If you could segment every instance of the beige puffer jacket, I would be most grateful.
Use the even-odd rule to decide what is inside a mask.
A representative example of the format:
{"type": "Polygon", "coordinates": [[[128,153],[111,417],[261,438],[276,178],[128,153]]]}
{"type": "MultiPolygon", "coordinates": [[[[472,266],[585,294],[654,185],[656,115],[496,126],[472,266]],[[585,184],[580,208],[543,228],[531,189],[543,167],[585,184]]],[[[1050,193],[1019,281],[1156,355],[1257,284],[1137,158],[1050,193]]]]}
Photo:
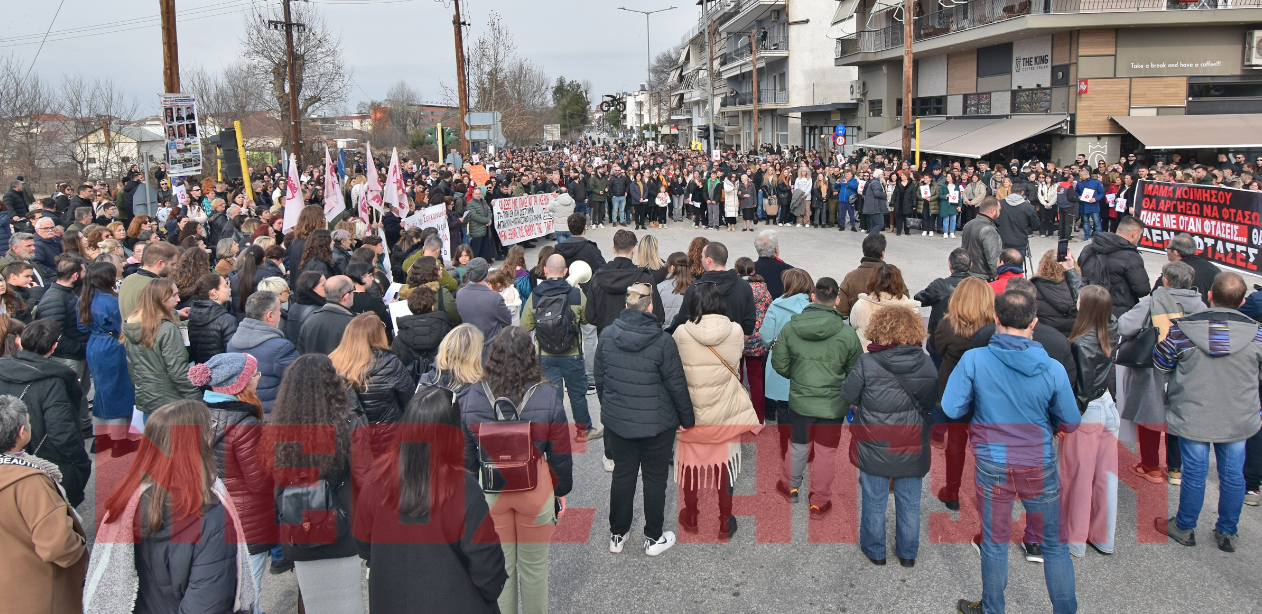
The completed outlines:
{"type": "Polygon", "coordinates": [[[906,297],[895,297],[886,293],[880,293],[876,298],[865,293],[859,295],[859,299],[851,310],[850,317],[850,323],[855,329],[859,337],[864,352],[868,352],[867,347],[871,341],[865,334],[866,327],[876,313],[881,309],[888,307],[899,307],[906,308],[919,315],[921,306],[919,302],[906,297]]]}
{"type": "Polygon", "coordinates": [[[739,380],[710,349],[712,347],[732,368],[738,370],[744,344],[743,332],[740,325],[719,314],[710,314],[702,317],[699,323],[688,321],[678,328],[673,336],[678,347],[693,405],[697,425],[758,425],[758,420],[748,393],[739,380]]]}

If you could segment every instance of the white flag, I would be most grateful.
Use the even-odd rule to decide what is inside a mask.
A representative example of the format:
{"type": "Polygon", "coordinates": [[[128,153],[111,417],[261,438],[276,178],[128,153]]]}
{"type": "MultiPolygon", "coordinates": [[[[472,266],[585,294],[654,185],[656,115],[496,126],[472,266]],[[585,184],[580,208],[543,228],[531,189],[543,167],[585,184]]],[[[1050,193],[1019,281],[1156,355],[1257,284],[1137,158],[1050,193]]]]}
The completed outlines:
{"type": "MultiPolygon", "coordinates": [[[[393,279],[392,274],[389,253],[382,260],[382,267],[387,277],[392,280],[393,279]]],[[[383,245],[388,245],[384,231],[384,229],[379,227],[377,230],[378,235],[381,239],[383,245]]]]}
{"type": "Polygon", "coordinates": [[[329,149],[326,144],[324,180],[324,214],[326,221],[331,221],[346,209],[341,187],[338,181],[337,170],[330,157],[329,149]]]}
{"type": "Polygon", "coordinates": [[[366,144],[367,161],[366,166],[367,181],[364,191],[364,201],[360,206],[360,217],[371,224],[371,218],[369,212],[370,207],[380,212],[382,208],[382,188],[371,152],[370,144],[366,144]]]}
{"type": "Polygon", "coordinates": [[[391,205],[394,212],[401,219],[407,216],[408,210],[407,196],[403,181],[396,148],[394,148],[389,165],[383,198],[383,202],[391,205]]]}
{"type": "Polygon", "coordinates": [[[299,178],[299,173],[295,156],[291,155],[289,165],[289,169],[284,200],[284,218],[282,231],[287,234],[295,227],[300,215],[301,211],[304,206],[299,178]]]}

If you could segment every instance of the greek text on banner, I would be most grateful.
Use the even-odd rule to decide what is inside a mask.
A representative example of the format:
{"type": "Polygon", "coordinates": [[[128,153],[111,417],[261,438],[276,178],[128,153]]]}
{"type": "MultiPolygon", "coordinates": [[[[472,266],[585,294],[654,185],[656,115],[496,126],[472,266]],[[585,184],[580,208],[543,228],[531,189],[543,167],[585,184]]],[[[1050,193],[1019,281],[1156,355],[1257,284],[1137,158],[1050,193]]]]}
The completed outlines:
{"type": "Polygon", "coordinates": [[[502,244],[510,245],[551,234],[554,227],[554,207],[552,203],[557,194],[536,194],[523,196],[498,199],[492,202],[494,217],[494,224],[502,244]]]}
{"type": "Polygon", "coordinates": [[[1140,248],[1161,251],[1175,234],[1186,233],[1195,238],[1201,256],[1234,270],[1258,275],[1259,271],[1259,247],[1262,243],[1262,195],[1256,192],[1210,185],[1197,185],[1141,181],[1138,190],[1136,214],[1146,227],[1139,243],[1140,248]]]}

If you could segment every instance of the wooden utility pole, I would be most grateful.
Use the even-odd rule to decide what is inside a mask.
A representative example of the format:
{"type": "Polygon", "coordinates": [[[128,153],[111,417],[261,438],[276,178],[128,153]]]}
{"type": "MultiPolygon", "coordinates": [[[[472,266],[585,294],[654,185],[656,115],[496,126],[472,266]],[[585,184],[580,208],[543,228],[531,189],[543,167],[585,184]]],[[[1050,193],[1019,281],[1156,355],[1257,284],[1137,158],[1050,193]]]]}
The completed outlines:
{"type": "Polygon", "coordinates": [[[913,36],[914,8],[915,4],[913,0],[904,0],[904,46],[903,69],[903,110],[901,119],[902,133],[901,150],[902,160],[906,160],[910,157],[912,136],[908,128],[913,122],[912,102],[913,66],[913,36]]]}
{"type": "Polygon", "coordinates": [[[752,150],[756,153],[760,145],[759,130],[759,86],[757,74],[757,54],[756,31],[751,29],[750,35],[751,53],[752,79],[752,102],[753,106],[752,131],[752,139],[753,143],[752,150]]]}
{"type": "Polygon", "coordinates": [[[159,0],[162,31],[163,59],[163,69],[164,89],[166,93],[179,93],[180,89],[178,53],[175,6],[175,0],[159,0]]]}
{"type": "MultiPolygon", "coordinates": [[[[467,159],[469,155],[469,143],[466,135],[468,128],[466,117],[469,111],[467,86],[462,31],[463,24],[461,20],[459,0],[454,0],[455,11],[453,20],[458,88],[459,102],[458,100],[460,133],[459,148],[462,158],[467,159]]],[[[439,140],[443,139],[440,133],[439,140]]]]}
{"type": "Polygon", "coordinates": [[[298,101],[298,93],[297,76],[293,38],[293,31],[295,27],[301,29],[306,27],[302,24],[293,22],[291,18],[290,0],[283,0],[283,21],[268,20],[268,24],[271,29],[284,29],[286,41],[286,56],[289,102],[289,113],[291,144],[291,153],[301,168],[300,115],[298,101]]]}
{"type": "Polygon", "coordinates": [[[707,68],[707,82],[709,106],[709,144],[711,154],[718,149],[715,141],[714,122],[715,115],[714,108],[714,88],[715,82],[713,45],[714,47],[714,34],[715,24],[708,11],[708,4],[709,0],[702,0],[707,3],[702,7],[707,9],[706,13],[708,37],[707,50],[708,48],[709,62],[707,68]]]}

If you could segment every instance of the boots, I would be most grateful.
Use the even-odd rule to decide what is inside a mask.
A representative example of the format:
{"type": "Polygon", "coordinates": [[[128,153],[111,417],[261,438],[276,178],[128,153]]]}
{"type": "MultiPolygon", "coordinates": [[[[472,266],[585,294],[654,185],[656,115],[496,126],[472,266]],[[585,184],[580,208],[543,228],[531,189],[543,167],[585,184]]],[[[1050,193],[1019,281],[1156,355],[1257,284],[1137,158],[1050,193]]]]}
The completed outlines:
{"type": "Polygon", "coordinates": [[[734,536],[737,531],[737,520],[735,516],[729,516],[720,518],[718,537],[720,541],[726,543],[734,536]]]}
{"type": "Polygon", "coordinates": [[[678,523],[680,528],[687,533],[695,534],[698,530],[698,520],[699,512],[696,510],[691,510],[687,508],[680,509],[678,523]]]}

